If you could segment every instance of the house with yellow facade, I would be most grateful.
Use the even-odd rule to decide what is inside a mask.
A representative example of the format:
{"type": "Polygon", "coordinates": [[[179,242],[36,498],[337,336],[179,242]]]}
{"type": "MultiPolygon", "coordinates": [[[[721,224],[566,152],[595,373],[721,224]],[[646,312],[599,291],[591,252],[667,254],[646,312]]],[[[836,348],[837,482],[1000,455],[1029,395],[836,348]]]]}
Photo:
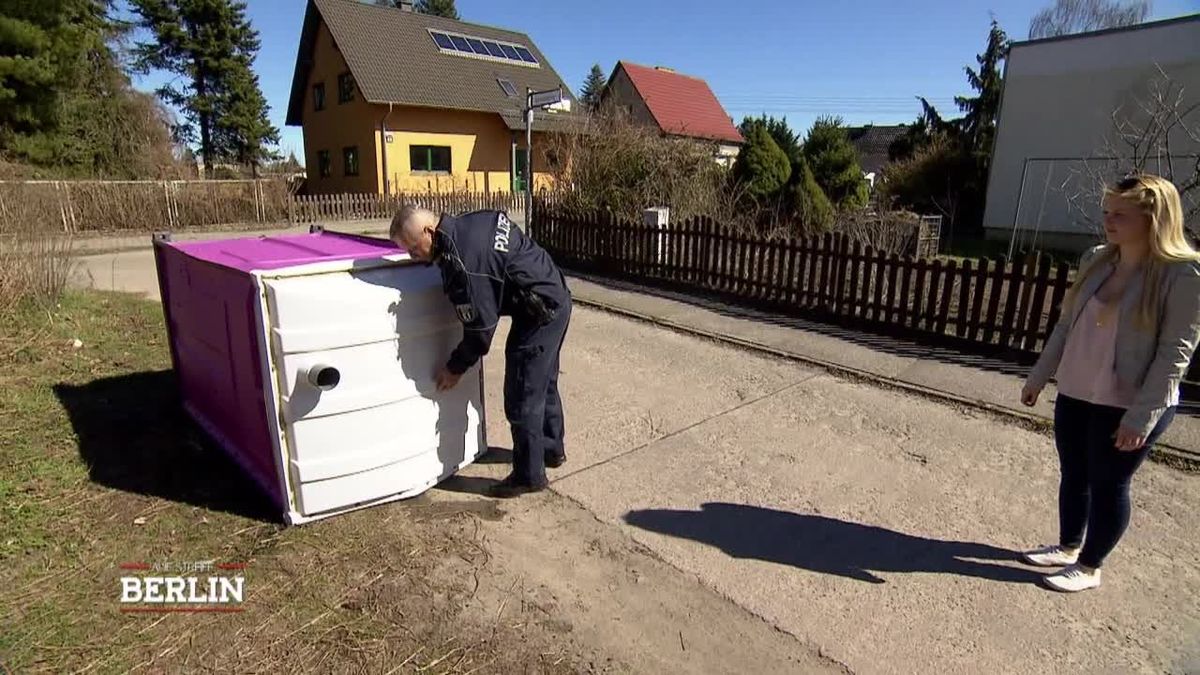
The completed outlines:
{"type": "Polygon", "coordinates": [[[533,171],[535,188],[548,179],[545,136],[575,129],[577,101],[528,35],[414,12],[407,2],[396,8],[355,0],[308,0],[286,119],[288,125],[302,126],[309,193],[502,192],[524,190],[524,173],[527,160],[525,110],[526,92],[561,88],[566,99],[555,109],[535,113],[533,171]]]}

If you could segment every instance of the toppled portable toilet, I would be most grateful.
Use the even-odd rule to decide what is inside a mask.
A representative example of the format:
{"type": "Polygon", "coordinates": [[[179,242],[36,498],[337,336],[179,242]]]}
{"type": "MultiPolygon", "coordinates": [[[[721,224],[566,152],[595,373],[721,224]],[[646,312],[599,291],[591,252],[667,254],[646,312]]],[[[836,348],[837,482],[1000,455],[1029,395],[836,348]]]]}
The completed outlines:
{"type": "Polygon", "coordinates": [[[482,372],[476,364],[450,392],[437,393],[433,376],[462,336],[462,327],[443,292],[438,268],[416,262],[387,240],[314,230],[308,234],[175,242],[164,234],[154,236],[154,251],[173,364],[185,410],[274,500],[288,524],[296,524],[421,493],[475,460],[486,448],[482,372]]]}

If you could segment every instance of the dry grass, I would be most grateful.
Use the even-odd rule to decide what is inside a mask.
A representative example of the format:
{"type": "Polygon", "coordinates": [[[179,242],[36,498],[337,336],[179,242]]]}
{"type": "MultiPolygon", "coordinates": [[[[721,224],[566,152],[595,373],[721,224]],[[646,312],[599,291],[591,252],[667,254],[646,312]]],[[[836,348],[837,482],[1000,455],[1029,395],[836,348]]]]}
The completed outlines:
{"type": "Polygon", "coordinates": [[[287,220],[290,189],[285,179],[255,181],[165,181],[115,182],[90,181],[0,182],[0,234],[32,229],[43,232],[77,233],[131,230],[147,232],[161,230],[203,227],[245,222],[270,223],[287,220]]]}
{"type": "Polygon", "coordinates": [[[0,320],[6,320],[24,304],[33,304],[45,307],[57,301],[65,288],[74,262],[72,236],[60,232],[40,230],[32,221],[18,215],[13,228],[6,232],[0,232],[0,320]]]}

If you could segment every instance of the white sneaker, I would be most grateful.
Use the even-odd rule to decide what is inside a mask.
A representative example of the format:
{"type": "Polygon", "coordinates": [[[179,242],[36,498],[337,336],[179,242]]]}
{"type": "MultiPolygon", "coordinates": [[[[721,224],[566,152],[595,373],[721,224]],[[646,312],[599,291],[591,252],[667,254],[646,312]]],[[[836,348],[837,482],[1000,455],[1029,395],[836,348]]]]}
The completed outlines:
{"type": "Polygon", "coordinates": [[[1096,569],[1089,572],[1076,565],[1072,565],[1060,571],[1044,578],[1044,582],[1052,589],[1064,592],[1077,592],[1099,587],[1101,583],[1101,569],[1096,569]]]}
{"type": "Polygon", "coordinates": [[[1023,560],[1032,565],[1046,567],[1064,567],[1076,564],[1079,554],[1079,549],[1068,549],[1058,545],[1053,545],[1040,548],[1022,553],[1023,560]]]}

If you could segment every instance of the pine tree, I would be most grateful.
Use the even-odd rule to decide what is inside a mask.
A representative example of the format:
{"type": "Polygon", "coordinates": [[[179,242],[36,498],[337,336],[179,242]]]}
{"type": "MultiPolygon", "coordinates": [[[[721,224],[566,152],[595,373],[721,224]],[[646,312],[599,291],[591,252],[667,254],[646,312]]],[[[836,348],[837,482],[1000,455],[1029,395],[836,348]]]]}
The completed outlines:
{"type": "Polygon", "coordinates": [[[827,230],[832,226],[835,215],[835,209],[821,187],[817,182],[805,158],[801,154],[793,165],[793,173],[789,193],[790,205],[794,217],[807,226],[821,230],[827,230]]]}
{"type": "Polygon", "coordinates": [[[990,152],[999,110],[1002,81],[1002,62],[1006,57],[1010,44],[1006,34],[993,19],[985,52],[976,57],[979,67],[978,71],[972,70],[969,66],[964,68],[970,85],[978,94],[973,97],[955,97],[955,102],[964,113],[961,124],[961,128],[966,137],[967,144],[976,152],[990,152]]]}
{"type": "Polygon", "coordinates": [[[786,117],[778,118],[764,115],[757,117],[746,117],[739,126],[739,130],[743,138],[747,138],[754,125],[762,125],[768,133],[793,164],[799,159],[801,146],[798,135],[787,125],[786,117]]]}
{"type": "Polygon", "coordinates": [[[262,163],[278,159],[278,155],[267,146],[279,143],[279,134],[267,118],[268,107],[260,88],[258,79],[247,62],[244,68],[236,69],[229,81],[229,92],[227,103],[217,121],[217,146],[225,149],[241,165],[251,167],[253,174],[257,178],[259,168],[262,163]]]}
{"type": "Polygon", "coordinates": [[[802,153],[817,183],[835,206],[839,208],[861,208],[866,206],[869,194],[868,187],[857,159],[857,154],[839,118],[821,117],[815,121],[803,145],[802,153]]]}
{"type": "Polygon", "coordinates": [[[756,125],[751,130],[733,168],[733,177],[745,186],[747,195],[761,203],[776,197],[782,188],[786,185],[791,174],[791,165],[786,154],[778,146],[763,126],[756,125]]]}
{"type": "Polygon", "coordinates": [[[452,19],[459,20],[460,18],[456,8],[454,0],[417,0],[414,6],[415,11],[421,13],[439,16],[452,19]]]}
{"type": "Polygon", "coordinates": [[[0,16],[0,149],[9,159],[50,170],[54,176],[152,177],[171,168],[174,160],[164,112],[145,95],[133,89],[110,43],[122,34],[123,26],[110,18],[112,0],[47,0],[40,2],[6,3],[0,16]]]}
{"type": "Polygon", "coordinates": [[[606,78],[598,63],[594,64],[591,68],[581,90],[580,102],[588,112],[594,112],[599,108],[601,97],[606,86],[606,78]]]}
{"type": "Polygon", "coordinates": [[[13,3],[0,18],[0,127],[5,133],[4,145],[11,143],[15,135],[33,132],[52,127],[55,121],[60,85],[66,76],[56,64],[56,54],[66,51],[70,16],[64,1],[13,3]]]}
{"type": "Polygon", "coordinates": [[[153,35],[155,41],[139,44],[136,49],[136,65],[141,72],[158,69],[174,73],[186,81],[182,87],[169,83],[158,90],[159,97],[183,111],[185,122],[176,128],[180,139],[197,142],[208,173],[218,160],[233,158],[253,166],[270,157],[264,147],[277,139],[278,132],[266,120],[266,104],[250,65],[260,45],[258,35],[246,17],[246,4],[240,0],[131,0],[131,5],[140,18],[140,25],[153,35]]]}
{"type": "Polygon", "coordinates": [[[948,218],[952,227],[959,225],[978,227],[982,221],[991,156],[996,130],[1002,84],[1002,66],[1010,45],[1008,37],[993,19],[984,52],[976,56],[978,69],[964,68],[974,96],[959,96],[954,99],[964,115],[957,119],[945,120],[925,99],[921,99],[923,112],[904,139],[894,143],[888,152],[893,160],[903,160],[886,173],[887,192],[905,206],[926,211],[936,210],[948,218]]]}

